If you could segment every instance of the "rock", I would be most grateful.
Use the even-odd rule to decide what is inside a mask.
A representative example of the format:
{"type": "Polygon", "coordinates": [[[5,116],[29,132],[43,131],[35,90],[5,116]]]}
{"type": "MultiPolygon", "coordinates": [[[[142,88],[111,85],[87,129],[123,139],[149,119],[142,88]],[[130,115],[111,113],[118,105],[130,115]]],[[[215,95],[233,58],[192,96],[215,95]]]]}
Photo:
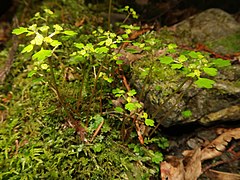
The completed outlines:
{"type": "Polygon", "coordinates": [[[240,24],[229,14],[221,9],[217,9],[213,8],[214,9],[209,9],[199,14],[193,16],[175,25],[176,30],[181,36],[189,41],[190,37],[194,43],[201,43],[207,45],[216,52],[224,54],[230,53],[234,53],[234,52],[239,50],[240,44],[239,35],[240,37],[240,24]]]}
{"type": "MultiPolygon", "coordinates": [[[[211,89],[198,88],[194,83],[188,90],[188,86],[191,82],[187,81],[181,89],[181,90],[174,94],[174,92],[184,80],[185,76],[173,69],[167,67],[159,62],[158,57],[165,53],[165,49],[161,47],[155,51],[155,59],[152,59],[152,56],[147,53],[138,60],[133,63],[132,77],[131,82],[137,90],[143,94],[141,99],[148,114],[155,118],[156,124],[159,123],[165,127],[187,123],[198,122],[204,125],[207,125],[221,121],[233,121],[240,120],[240,64],[237,63],[229,67],[225,67],[221,69],[217,76],[211,78],[216,82],[211,89]],[[152,68],[152,70],[150,78],[143,77],[144,75],[143,71],[147,71],[152,68]],[[186,110],[188,111],[189,115],[183,115],[186,110]]],[[[230,15],[223,11],[218,9],[210,9],[176,25],[177,28],[183,32],[189,33],[191,35],[186,37],[186,41],[190,42],[192,39],[188,37],[191,37],[200,42],[211,41],[218,38],[222,38],[233,33],[240,32],[240,26],[230,15]]],[[[160,32],[156,32],[160,35],[153,37],[165,40],[160,32]]],[[[169,45],[169,39],[173,39],[169,38],[166,40],[169,45]]],[[[174,59],[177,56],[171,55],[174,59]]]]}

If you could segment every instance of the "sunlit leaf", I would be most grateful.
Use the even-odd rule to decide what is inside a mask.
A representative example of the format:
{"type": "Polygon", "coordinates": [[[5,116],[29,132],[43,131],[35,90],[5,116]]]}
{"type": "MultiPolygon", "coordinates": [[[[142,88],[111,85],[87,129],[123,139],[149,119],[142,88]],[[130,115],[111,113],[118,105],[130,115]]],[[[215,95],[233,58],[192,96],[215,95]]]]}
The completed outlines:
{"type": "Polygon", "coordinates": [[[37,59],[38,60],[42,61],[51,56],[52,55],[52,51],[50,50],[46,50],[42,49],[36,53],[32,56],[33,60],[37,59]]]}
{"type": "Polygon", "coordinates": [[[212,76],[216,76],[218,71],[217,70],[216,68],[203,68],[204,72],[209,75],[212,76]]]}
{"type": "Polygon", "coordinates": [[[229,60],[225,60],[218,58],[220,59],[213,60],[213,63],[218,67],[223,67],[230,66],[231,65],[231,61],[229,60]]]}
{"type": "Polygon", "coordinates": [[[54,40],[49,44],[54,47],[62,45],[62,43],[61,42],[57,40],[54,40]]]}
{"type": "Polygon", "coordinates": [[[198,87],[203,88],[212,88],[214,83],[215,83],[215,81],[205,78],[200,78],[196,81],[195,82],[195,83],[198,87]]]}
{"type": "Polygon", "coordinates": [[[133,96],[138,93],[135,91],[137,90],[134,89],[130,90],[128,93],[127,91],[128,96],[133,96]]]}
{"type": "Polygon", "coordinates": [[[100,54],[105,53],[106,54],[109,50],[109,48],[105,47],[99,47],[101,48],[96,48],[96,52],[100,54]]]}
{"type": "Polygon", "coordinates": [[[29,32],[30,31],[26,28],[24,27],[20,27],[15,29],[12,31],[13,34],[18,35],[29,32]]]}
{"type": "Polygon", "coordinates": [[[135,104],[130,102],[125,105],[125,109],[129,110],[130,111],[136,110],[137,108],[135,104]]]}
{"type": "Polygon", "coordinates": [[[37,34],[35,38],[34,37],[35,44],[40,46],[41,45],[42,45],[44,37],[40,34],[37,34]]]}
{"type": "Polygon", "coordinates": [[[154,120],[150,119],[145,119],[145,124],[148,126],[152,126],[153,128],[154,124],[154,120]]]}
{"type": "Polygon", "coordinates": [[[169,64],[173,62],[174,61],[172,57],[170,56],[165,56],[163,57],[159,57],[160,62],[164,64],[169,64]]]}
{"type": "Polygon", "coordinates": [[[181,63],[186,61],[187,59],[188,58],[184,55],[180,55],[178,59],[179,62],[181,63]]]}
{"type": "Polygon", "coordinates": [[[53,26],[56,32],[57,31],[62,31],[63,29],[60,25],[56,24],[54,25],[53,26]]]}
{"type": "Polygon", "coordinates": [[[48,65],[44,63],[45,64],[41,64],[41,68],[44,70],[48,69],[49,66],[48,65]]]}
{"type": "Polygon", "coordinates": [[[66,35],[71,36],[77,35],[77,33],[73,31],[69,30],[64,30],[66,31],[61,32],[66,35]]]}
{"type": "Polygon", "coordinates": [[[84,44],[82,43],[74,43],[75,47],[80,48],[78,49],[82,49],[84,46],[84,44]]]}
{"type": "Polygon", "coordinates": [[[21,52],[21,53],[30,52],[32,51],[34,46],[31,44],[30,44],[24,48],[21,52]]]}
{"type": "Polygon", "coordinates": [[[174,69],[180,69],[184,66],[181,64],[171,64],[171,68],[174,69]]]}

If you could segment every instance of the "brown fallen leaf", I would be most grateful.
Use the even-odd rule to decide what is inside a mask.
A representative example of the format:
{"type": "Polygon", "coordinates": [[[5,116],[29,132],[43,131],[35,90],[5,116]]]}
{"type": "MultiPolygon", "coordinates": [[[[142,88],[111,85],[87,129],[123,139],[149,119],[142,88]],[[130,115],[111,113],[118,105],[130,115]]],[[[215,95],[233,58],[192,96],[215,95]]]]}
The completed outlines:
{"type": "Polygon", "coordinates": [[[240,175],[238,174],[223,172],[210,169],[209,170],[205,172],[205,174],[208,178],[216,180],[240,180],[240,175]]]}
{"type": "Polygon", "coordinates": [[[185,173],[184,169],[183,160],[182,158],[178,158],[174,156],[168,156],[166,159],[166,161],[161,162],[160,167],[161,175],[161,179],[164,180],[184,180],[185,173]]]}
{"type": "Polygon", "coordinates": [[[236,139],[234,140],[240,139],[240,128],[234,128],[236,129],[232,129],[228,130],[219,136],[215,139],[208,145],[202,150],[202,156],[201,160],[203,161],[205,160],[214,158],[221,155],[225,150],[229,142],[231,142],[232,139],[236,139]]]}

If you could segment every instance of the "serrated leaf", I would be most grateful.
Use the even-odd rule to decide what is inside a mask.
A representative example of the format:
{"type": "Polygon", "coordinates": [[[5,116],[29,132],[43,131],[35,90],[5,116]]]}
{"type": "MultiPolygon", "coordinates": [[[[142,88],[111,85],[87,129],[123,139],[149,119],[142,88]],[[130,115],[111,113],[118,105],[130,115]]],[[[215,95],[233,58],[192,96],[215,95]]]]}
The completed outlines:
{"type": "Polygon", "coordinates": [[[145,124],[148,126],[152,126],[153,128],[154,124],[154,120],[150,119],[145,119],[145,124]]]}
{"type": "Polygon", "coordinates": [[[12,31],[12,34],[19,35],[24,33],[28,33],[30,31],[26,28],[24,27],[20,27],[15,29],[12,31]]]}
{"type": "Polygon", "coordinates": [[[52,51],[50,50],[46,50],[42,49],[36,53],[32,56],[33,60],[38,59],[36,60],[42,61],[51,56],[52,55],[52,51]]]}
{"type": "Polygon", "coordinates": [[[163,56],[165,57],[160,57],[159,59],[161,63],[165,64],[169,64],[173,62],[174,61],[172,57],[168,56],[163,56]]]}
{"type": "Polygon", "coordinates": [[[21,52],[21,53],[30,52],[32,51],[34,46],[31,44],[30,44],[24,48],[21,52]]]}
{"type": "Polygon", "coordinates": [[[127,91],[128,96],[133,96],[138,93],[135,91],[137,90],[134,89],[130,90],[128,93],[127,91]]]}
{"type": "Polygon", "coordinates": [[[204,72],[209,75],[212,76],[216,76],[218,71],[217,70],[216,68],[203,68],[204,72]]]}
{"type": "Polygon", "coordinates": [[[69,30],[64,30],[66,31],[61,32],[66,35],[71,36],[77,35],[77,33],[73,31],[69,30]]]}
{"type": "Polygon", "coordinates": [[[125,105],[125,109],[129,110],[130,111],[136,110],[137,108],[135,104],[130,102],[129,102],[125,105]]]}
{"type": "Polygon", "coordinates": [[[213,62],[215,65],[215,66],[219,67],[223,67],[230,66],[231,65],[231,61],[229,60],[225,60],[218,58],[220,59],[213,60],[213,62]]]}
{"type": "Polygon", "coordinates": [[[215,81],[205,78],[199,78],[198,80],[194,82],[199,88],[212,88],[214,83],[215,83],[215,81]]]}

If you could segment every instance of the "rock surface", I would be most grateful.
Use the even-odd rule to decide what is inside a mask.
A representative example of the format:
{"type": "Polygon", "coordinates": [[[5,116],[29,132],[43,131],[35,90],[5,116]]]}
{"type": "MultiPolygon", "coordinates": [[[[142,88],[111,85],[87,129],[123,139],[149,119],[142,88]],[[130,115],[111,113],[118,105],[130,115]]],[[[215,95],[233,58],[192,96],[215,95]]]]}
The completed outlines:
{"type": "MultiPolygon", "coordinates": [[[[182,124],[196,122],[206,125],[219,121],[233,121],[240,120],[240,63],[231,66],[222,68],[217,76],[213,78],[216,83],[212,89],[197,88],[194,84],[190,89],[187,89],[189,82],[186,83],[180,91],[170,98],[171,94],[178,88],[179,84],[184,81],[183,76],[179,74],[174,70],[163,67],[160,62],[156,62],[156,59],[151,62],[149,57],[146,54],[145,57],[133,63],[132,81],[137,90],[143,92],[143,102],[148,113],[155,117],[156,121],[161,123],[162,126],[169,127],[178,124],[182,124]],[[150,79],[141,78],[141,72],[148,66],[152,66],[153,71],[150,79]],[[187,110],[191,111],[192,115],[185,117],[182,113],[187,110]],[[166,102],[165,102],[168,98],[170,99],[166,102]]],[[[210,9],[208,10],[180,23],[176,25],[179,31],[188,33],[191,36],[186,36],[186,40],[191,41],[191,37],[199,42],[211,41],[228,36],[239,31],[240,30],[240,26],[230,15],[219,9],[210,9]]],[[[160,35],[159,38],[163,38],[160,35]]]]}
{"type": "MultiPolygon", "coordinates": [[[[175,25],[176,31],[184,37],[189,41],[189,37],[193,42],[206,44],[212,48],[216,52],[225,54],[234,52],[232,48],[236,46],[239,47],[240,25],[231,15],[220,9],[209,9],[199,14],[193,16],[175,25]]],[[[240,48],[236,48],[237,50],[240,48]]]]}

